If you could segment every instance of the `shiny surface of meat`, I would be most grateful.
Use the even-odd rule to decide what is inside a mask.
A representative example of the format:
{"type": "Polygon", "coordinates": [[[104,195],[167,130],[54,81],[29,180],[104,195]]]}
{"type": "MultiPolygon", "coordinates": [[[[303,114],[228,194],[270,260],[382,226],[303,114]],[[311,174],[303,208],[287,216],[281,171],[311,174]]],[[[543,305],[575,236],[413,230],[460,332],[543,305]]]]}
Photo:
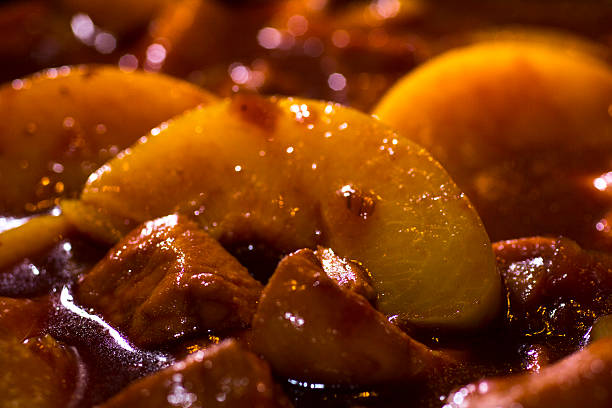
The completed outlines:
{"type": "Polygon", "coordinates": [[[264,357],[278,373],[290,378],[332,384],[376,384],[391,382],[421,381],[439,376],[454,363],[451,357],[428,349],[408,336],[395,326],[388,322],[385,316],[372,307],[364,297],[355,291],[341,287],[336,281],[329,277],[320,261],[311,250],[301,250],[283,259],[264,290],[253,323],[253,349],[264,357]]]}
{"type": "Polygon", "coordinates": [[[132,384],[107,402],[101,405],[100,408],[176,407],[225,407],[234,408],[249,407],[272,408],[290,408],[291,404],[274,381],[268,365],[254,354],[244,349],[234,340],[228,340],[202,351],[197,351],[167,368],[132,384]]]}
{"type": "Polygon", "coordinates": [[[598,316],[612,313],[612,256],[608,253],[582,250],[574,241],[564,238],[525,238],[516,240],[498,242],[494,244],[498,265],[508,291],[509,301],[508,317],[510,324],[531,335],[549,335],[579,338],[585,334],[598,316]]]}
{"type": "Polygon", "coordinates": [[[444,408],[488,408],[492,407],[511,408],[515,407],[532,408],[554,407],[563,408],[587,407],[594,408],[606,408],[612,406],[612,338],[607,338],[599,341],[555,364],[544,369],[539,374],[528,374],[500,379],[484,380],[476,384],[469,385],[450,396],[444,408]]]}
{"type": "Polygon", "coordinates": [[[134,344],[145,346],[157,345],[193,333],[210,331],[218,332],[249,326],[261,291],[261,284],[254,280],[238,262],[193,222],[178,216],[172,215],[145,223],[127,236],[112,249],[106,257],[81,279],[76,294],[78,301],[101,314],[112,324],[123,330],[134,344]]]}

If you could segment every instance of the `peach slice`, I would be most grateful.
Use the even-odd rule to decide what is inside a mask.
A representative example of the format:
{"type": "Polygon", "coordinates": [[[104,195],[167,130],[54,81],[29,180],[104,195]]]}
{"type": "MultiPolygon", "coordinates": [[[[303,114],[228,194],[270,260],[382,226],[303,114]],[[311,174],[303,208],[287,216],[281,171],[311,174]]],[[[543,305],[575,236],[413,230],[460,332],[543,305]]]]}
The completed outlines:
{"type": "Polygon", "coordinates": [[[213,101],[214,97],[203,89],[163,75],[138,72],[126,73],[111,67],[88,67],[83,66],[50,69],[27,78],[16,79],[0,88],[0,199],[0,214],[19,214],[44,210],[54,205],[57,197],[74,195],[81,190],[88,174],[125,147],[129,146],[150,129],[165,120],[195,106],[213,101]]]}
{"type": "MultiPolygon", "coordinates": [[[[173,212],[186,213],[196,217],[205,230],[224,244],[262,242],[282,254],[320,244],[331,248],[341,257],[360,261],[372,274],[380,311],[420,325],[453,328],[475,328],[483,325],[497,312],[500,301],[500,282],[489,240],[476,213],[466,198],[442,168],[425,150],[371,117],[342,106],[309,100],[241,95],[232,99],[193,111],[152,132],[153,136],[120,154],[91,175],[81,197],[83,204],[101,210],[98,216],[140,222],[173,212]]],[[[75,217],[74,221],[81,230],[95,233],[95,228],[75,217]]],[[[99,222],[99,236],[109,237],[108,223],[99,222]]]]}
{"type": "Polygon", "coordinates": [[[70,222],[63,216],[44,215],[32,218],[20,226],[6,231],[0,232],[0,270],[4,269],[26,257],[34,255],[50,248],[70,232],[71,226],[70,222]]]}
{"type": "Polygon", "coordinates": [[[592,342],[605,338],[612,337],[612,314],[607,314],[609,315],[600,316],[594,323],[590,332],[589,341],[592,342]]]}
{"type": "Polygon", "coordinates": [[[379,103],[373,112],[382,120],[430,150],[449,172],[474,204],[493,241],[546,234],[568,236],[586,247],[612,248],[611,222],[607,215],[612,207],[612,197],[607,183],[611,180],[610,163],[612,156],[612,70],[609,65],[575,48],[562,48],[540,42],[502,41],[475,45],[446,53],[424,65],[397,83],[379,103]]]}

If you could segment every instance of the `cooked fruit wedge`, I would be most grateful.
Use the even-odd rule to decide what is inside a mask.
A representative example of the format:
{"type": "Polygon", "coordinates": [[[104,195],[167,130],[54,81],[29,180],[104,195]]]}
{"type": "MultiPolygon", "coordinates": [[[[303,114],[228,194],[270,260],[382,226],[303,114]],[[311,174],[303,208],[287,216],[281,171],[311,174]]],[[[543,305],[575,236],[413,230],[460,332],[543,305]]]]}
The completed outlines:
{"type": "Polygon", "coordinates": [[[70,231],[71,225],[69,221],[63,216],[44,215],[32,218],[20,226],[0,233],[0,270],[9,266],[29,256],[35,255],[51,247],[70,231]]]}
{"type": "Polygon", "coordinates": [[[589,341],[592,342],[608,337],[612,337],[612,315],[606,315],[598,318],[593,325],[590,332],[589,341]]]}
{"type": "MultiPolygon", "coordinates": [[[[193,111],[152,132],[154,136],[119,155],[90,176],[81,198],[82,202],[120,220],[144,221],[173,212],[192,214],[212,236],[225,244],[262,242],[282,254],[319,244],[331,247],[341,257],[359,260],[370,272],[379,297],[378,308],[388,315],[397,315],[416,324],[452,328],[472,328],[481,326],[495,314],[500,303],[500,280],[488,238],[477,215],[466,198],[442,168],[426,151],[372,118],[357,111],[334,104],[289,98],[267,99],[252,95],[240,95],[232,99],[193,111]]],[[[109,237],[108,223],[99,222],[99,236],[109,237]]],[[[78,228],[92,233],[93,227],[74,218],[78,228]]]]}
{"type": "Polygon", "coordinates": [[[581,51],[581,47],[562,47],[541,42],[511,41],[489,42],[448,52],[422,66],[397,83],[380,102],[373,112],[382,120],[424,146],[449,172],[477,209],[493,241],[539,235],[568,236],[587,248],[612,249],[612,202],[610,193],[612,146],[612,70],[609,64],[581,51]]]}
{"type": "Polygon", "coordinates": [[[0,87],[0,194],[0,214],[20,214],[44,210],[54,205],[56,197],[74,195],[80,191],[89,173],[123,149],[133,143],[151,128],[183,111],[214,100],[214,96],[195,86],[163,75],[138,72],[126,73],[112,67],[64,67],[47,70],[24,79],[17,79],[0,87]]]}

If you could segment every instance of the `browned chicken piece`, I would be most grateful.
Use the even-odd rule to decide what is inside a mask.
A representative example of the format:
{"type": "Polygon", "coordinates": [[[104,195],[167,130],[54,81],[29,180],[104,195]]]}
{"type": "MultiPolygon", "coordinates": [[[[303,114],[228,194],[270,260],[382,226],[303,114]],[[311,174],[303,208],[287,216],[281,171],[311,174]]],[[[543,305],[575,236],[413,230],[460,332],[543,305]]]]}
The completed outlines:
{"type": "Polygon", "coordinates": [[[464,387],[450,396],[443,408],[482,408],[489,407],[512,408],[516,407],[527,408],[574,408],[578,407],[605,408],[612,406],[612,338],[607,338],[596,342],[583,350],[573,354],[561,361],[544,369],[539,374],[525,374],[505,378],[486,380],[464,387]]]}
{"type": "Polygon", "coordinates": [[[50,306],[48,296],[36,299],[18,299],[14,298],[0,297],[0,339],[8,338],[21,340],[42,334],[43,330],[47,323],[48,311],[50,306]]]}
{"type": "Polygon", "coordinates": [[[360,385],[393,382],[402,382],[442,375],[442,370],[452,364],[452,359],[439,352],[430,350],[410,337],[388,321],[385,316],[372,307],[361,294],[338,284],[336,279],[329,277],[319,258],[310,250],[302,249],[284,258],[281,262],[265,288],[253,321],[253,350],[262,355],[279,374],[292,378],[330,384],[355,384],[360,385]]]}
{"type": "Polygon", "coordinates": [[[103,315],[108,322],[124,331],[134,344],[145,347],[158,345],[189,334],[211,330],[215,332],[246,327],[250,325],[262,288],[260,283],[251,277],[246,269],[195,223],[181,216],[171,215],[142,224],[120,242],[80,281],[76,293],[80,303],[103,315]]]}
{"type": "Polygon", "coordinates": [[[597,316],[612,313],[612,256],[606,253],[583,250],[572,240],[565,238],[552,238],[534,237],[498,242],[493,245],[498,265],[509,295],[511,322],[532,333],[583,334],[591,325],[597,316]]]}
{"type": "Polygon", "coordinates": [[[238,408],[249,407],[290,407],[291,405],[278,386],[274,382],[268,365],[252,353],[241,348],[237,341],[229,339],[207,349],[198,351],[168,368],[135,382],[104,404],[99,408],[142,407],[150,408],[163,407],[234,407],[238,408]]]}
{"type": "Polygon", "coordinates": [[[82,395],[84,383],[84,379],[80,378],[77,357],[73,351],[58,343],[48,335],[40,338],[31,338],[22,343],[14,339],[0,339],[0,407],[56,408],[72,407],[82,395]]]}

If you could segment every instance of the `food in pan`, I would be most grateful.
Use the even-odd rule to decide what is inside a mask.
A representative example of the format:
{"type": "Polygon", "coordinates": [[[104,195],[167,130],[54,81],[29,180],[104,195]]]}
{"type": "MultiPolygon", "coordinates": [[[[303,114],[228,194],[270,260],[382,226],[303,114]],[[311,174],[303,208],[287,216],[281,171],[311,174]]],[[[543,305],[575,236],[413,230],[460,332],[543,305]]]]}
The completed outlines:
{"type": "MultiPolygon", "coordinates": [[[[535,33],[527,29],[475,31],[508,18],[501,3],[468,15],[449,4],[407,1],[360,1],[220,2],[210,0],[128,2],[122,15],[116,5],[66,0],[51,4],[13,1],[0,8],[10,27],[46,13],[63,22],[82,51],[57,41],[57,53],[35,61],[113,63],[63,66],[27,76],[25,57],[4,73],[11,75],[0,91],[0,359],[0,405],[38,407],[200,407],[204,406],[337,407],[545,407],[610,406],[612,263],[608,226],[609,138],[612,134],[612,73],[605,44],[568,34],[535,33]],[[393,81],[408,73],[384,96],[393,81]]],[[[543,15],[535,3],[512,17],[563,27],[597,40],[607,28],[585,10],[570,21],[554,5],[543,15]]],[[[63,30],[55,28],[42,36],[49,39],[63,30]]],[[[599,17],[610,14],[598,1],[599,17]]]]}

